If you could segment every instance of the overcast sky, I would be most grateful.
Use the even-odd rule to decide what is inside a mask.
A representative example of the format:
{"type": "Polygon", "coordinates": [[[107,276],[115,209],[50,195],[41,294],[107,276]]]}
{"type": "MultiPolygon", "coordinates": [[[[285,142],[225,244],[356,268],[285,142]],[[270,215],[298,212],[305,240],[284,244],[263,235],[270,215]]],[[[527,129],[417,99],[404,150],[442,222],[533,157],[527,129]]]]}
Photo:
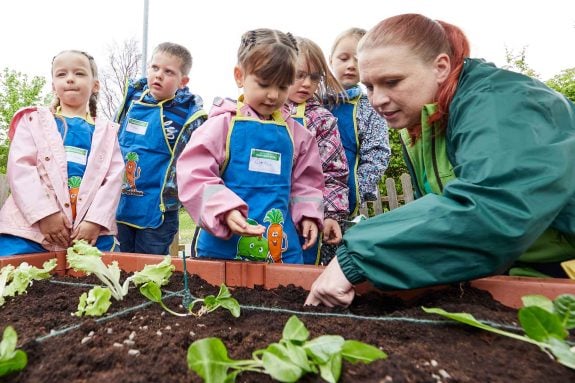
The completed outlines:
{"type": "MultiPolygon", "coordinates": [[[[334,38],[342,31],[353,26],[368,29],[384,18],[401,13],[414,12],[455,24],[462,28],[471,42],[472,56],[484,58],[499,65],[505,64],[505,47],[517,52],[527,46],[527,63],[546,80],[565,69],[575,67],[575,0],[549,0],[537,2],[526,2],[522,0],[487,0],[479,1],[445,0],[291,0],[284,2],[268,0],[221,1],[213,0],[149,0],[148,41],[148,55],[159,42],[170,41],[184,45],[190,50],[194,59],[190,85],[191,90],[204,98],[207,110],[214,96],[238,96],[232,73],[241,34],[247,30],[262,27],[274,28],[312,39],[328,53],[334,38]]],[[[62,49],[75,49],[84,50],[94,55],[100,68],[105,67],[108,47],[132,38],[142,41],[144,0],[19,0],[2,2],[0,69],[7,67],[30,75],[45,76],[50,84],[50,65],[52,57],[62,49]]]]}

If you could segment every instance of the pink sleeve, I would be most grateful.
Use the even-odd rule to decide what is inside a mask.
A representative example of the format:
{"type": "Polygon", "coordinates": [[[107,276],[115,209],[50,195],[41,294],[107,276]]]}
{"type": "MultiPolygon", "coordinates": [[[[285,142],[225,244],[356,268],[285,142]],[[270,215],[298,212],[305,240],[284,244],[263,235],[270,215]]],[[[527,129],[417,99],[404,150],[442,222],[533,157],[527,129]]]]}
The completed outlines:
{"type": "Polygon", "coordinates": [[[324,180],[318,148],[315,138],[302,126],[290,119],[287,124],[292,124],[292,130],[294,134],[294,162],[292,176],[292,184],[290,200],[292,219],[298,228],[303,218],[309,218],[315,220],[318,227],[321,231],[323,224],[324,211],[323,204],[323,198],[324,180]]]}
{"type": "MultiPolygon", "coordinates": [[[[121,195],[122,179],[124,172],[124,162],[116,134],[115,135],[114,146],[111,161],[103,182],[99,188],[89,208],[84,220],[96,223],[104,227],[110,232],[115,228],[116,212],[121,195]]],[[[117,133],[117,129],[114,129],[114,133],[117,133]]]]}
{"type": "Polygon", "coordinates": [[[38,152],[31,129],[39,129],[37,124],[38,118],[34,118],[35,123],[30,123],[32,110],[20,110],[14,117],[11,126],[12,141],[9,152],[7,171],[9,185],[15,203],[27,222],[31,225],[52,214],[59,212],[60,208],[53,193],[41,178],[40,173],[42,166],[38,162],[38,152]]]}
{"type": "Polygon", "coordinates": [[[199,226],[220,238],[229,238],[232,234],[225,222],[225,213],[233,209],[238,209],[246,218],[248,213],[248,206],[241,198],[225,186],[220,174],[220,169],[225,159],[226,143],[230,120],[230,113],[220,115],[208,118],[193,134],[190,141],[181,154],[177,163],[177,172],[178,194],[180,200],[193,219],[199,226]]]}

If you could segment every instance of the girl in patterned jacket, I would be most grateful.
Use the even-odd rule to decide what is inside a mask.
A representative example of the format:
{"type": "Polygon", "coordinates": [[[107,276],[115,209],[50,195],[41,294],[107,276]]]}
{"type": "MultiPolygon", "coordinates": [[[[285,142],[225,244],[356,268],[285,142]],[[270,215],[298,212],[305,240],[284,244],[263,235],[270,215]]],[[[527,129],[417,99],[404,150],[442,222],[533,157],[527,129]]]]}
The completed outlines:
{"type": "Polygon", "coordinates": [[[294,36],[270,29],[258,29],[244,33],[238,53],[238,63],[234,70],[235,83],[245,91],[237,102],[217,98],[207,120],[194,134],[177,162],[177,178],[180,200],[201,229],[196,237],[195,248],[197,256],[230,259],[238,259],[293,263],[303,263],[302,251],[314,244],[323,222],[323,177],[317,145],[312,135],[292,118],[284,106],[290,85],[294,82],[297,46],[294,36]],[[300,235],[306,238],[302,247],[299,241],[300,235]]]}
{"type": "Polygon", "coordinates": [[[295,83],[288,90],[288,106],[293,117],[304,126],[315,136],[318,146],[323,170],[325,187],[324,192],[324,218],[323,245],[319,240],[316,245],[304,252],[304,264],[327,264],[335,253],[334,245],[340,244],[342,233],[340,223],[349,216],[348,188],[348,167],[344,150],[339,133],[336,118],[320,102],[325,99],[337,102],[337,95],[345,91],[330,71],[321,49],[318,45],[309,39],[297,37],[299,52],[296,69],[295,83]]]}
{"type": "Polygon", "coordinates": [[[11,255],[62,250],[70,246],[72,241],[82,239],[104,251],[113,251],[115,244],[116,227],[115,216],[120,194],[124,165],[116,136],[118,125],[107,120],[96,118],[97,100],[99,85],[96,66],[93,57],[83,52],[71,50],[62,52],[55,56],[52,63],[52,85],[56,99],[54,115],[47,107],[27,107],[17,112],[11,122],[9,136],[12,141],[8,161],[8,177],[11,193],[0,213],[0,255],[11,255]]]}

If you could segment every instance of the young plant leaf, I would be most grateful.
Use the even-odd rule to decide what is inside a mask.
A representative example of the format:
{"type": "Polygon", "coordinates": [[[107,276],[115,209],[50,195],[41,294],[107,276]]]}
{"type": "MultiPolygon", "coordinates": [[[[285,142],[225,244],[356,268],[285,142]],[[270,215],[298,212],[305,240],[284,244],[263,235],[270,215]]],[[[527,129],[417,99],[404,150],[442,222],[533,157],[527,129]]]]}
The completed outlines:
{"type": "Polygon", "coordinates": [[[171,257],[167,256],[159,263],[150,265],[145,265],[143,269],[134,273],[134,274],[126,279],[132,282],[135,286],[139,286],[143,284],[151,281],[155,282],[159,286],[163,286],[167,284],[172,274],[176,267],[171,263],[171,257]]]}
{"type": "Polygon", "coordinates": [[[140,291],[141,294],[151,301],[157,303],[166,311],[173,315],[184,317],[188,314],[178,313],[170,309],[163,303],[162,298],[162,292],[160,287],[154,281],[150,281],[140,286],[140,291]]]}
{"type": "Polygon", "coordinates": [[[575,295],[569,294],[562,294],[557,297],[553,302],[555,313],[559,316],[564,327],[569,330],[575,328],[575,295]]]}
{"type": "Polygon", "coordinates": [[[2,293],[3,296],[13,296],[23,294],[27,289],[32,284],[34,280],[38,280],[49,279],[51,276],[50,272],[56,267],[56,258],[55,258],[43,263],[43,267],[39,268],[32,266],[25,262],[14,268],[12,267],[7,269],[11,270],[6,277],[8,282],[5,286],[2,293]]]}
{"type": "Polygon", "coordinates": [[[554,312],[553,301],[547,297],[543,295],[526,295],[521,298],[524,307],[533,306],[537,306],[542,308],[552,313],[554,312]]]}
{"type": "Polygon", "coordinates": [[[7,326],[4,330],[2,339],[0,342],[0,377],[5,376],[13,372],[19,371],[25,368],[27,364],[27,355],[24,351],[16,349],[17,343],[17,334],[12,326],[7,326]]]}
{"type": "Polygon", "coordinates": [[[299,366],[292,359],[290,352],[284,345],[277,343],[273,343],[266,348],[262,354],[262,360],[265,371],[268,374],[274,379],[283,382],[295,382],[304,374],[304,370],[299,366]]]}
{"type": "Polygon", "coordinates": [[[216,383],[225,381],[228,376],[228,370],[231,366],[233,362],[228,356],[226,347],[219,338],[206,338],[193,342],[188,349],[187,362],[189,368],[194,371],[208,383],[212,382],[216,383]]]}
{"type": "Polygon", "coordinates": [[[521,325],[528,337],[537,341],[546,342],[551,336],[559,339],[564,339],[568,336],[568,332],[564,328],[558,316],[538,306],[530,306],[521,308],[518,312],[518,317],[521,325]]]}
{"type": "Polygon", "coordinates": [[[80,297],[79,304],[75,315],[79,317],[83,315],[90,316],[100,316],[106,313],[111,305],[111,299],[112,293],[107,287],[95,286],[87,293],[83,293],[80,297]]]}
{"type": "Polygon", "coordinates": [[[342,356],[346,361],[354,363],[361,362],[367,364],[379,359],[387,359],[387,354],[376,347],[365,343],[353,340],[346,340],[342,347],[342,356]]]}
{"type": "Polygon", "coordinates": [[[340,354],[344,343],[344,338],[338,335],[323,335],[306,342],[303,346],[307,353],[317,364],[326,364],[332,356],[336,354],[340,354]]]}
{"type": "Polygon", "coordinates": [[[320,376],[325,380],[330,383],[336,383],[339,379],[341,374],[342,364],[342,355],[338,353],[331,356],[329,360],[325,363],[319,365],[320,376]]]}
{"type": "Polygon", "coordinates": [[[197,316],[201,316],[215,310],[220,307],[227,309],[235,317],[240,317],[240,306],[237,300],[231,296],[229,290],[225,284],[221,284],[220,289],[217,296],[209,295],[203,298],[199,298],[192,301],[188,308],[189,312],[193,315],[197,316]],[[202,303],[202,307],[196,312],[193,311],[194,306],[198,303],[202,303]]]}
{"type": "Polygon", "coordinates": [[[303,342],[307,340],[309,336],[309,332],[302,321],[293,314],[287,321],[282,334],[282,339],[287,340],[298,342],[303,342]]]}

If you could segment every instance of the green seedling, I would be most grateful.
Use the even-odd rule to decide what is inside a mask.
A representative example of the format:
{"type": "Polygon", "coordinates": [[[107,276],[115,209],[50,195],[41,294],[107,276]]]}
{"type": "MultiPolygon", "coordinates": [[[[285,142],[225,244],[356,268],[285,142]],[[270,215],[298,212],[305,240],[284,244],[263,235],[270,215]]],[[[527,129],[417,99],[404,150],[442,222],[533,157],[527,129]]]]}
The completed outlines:
{"type": "Polygon", "coordinates": [[[228,309],[234,317],[240,317],[240,306],[236,299],[232,297],[227,287],[223,283],[221,286],[217,296],[209,295],[203,298],[197,298],[192,301],[188,308],[188,313],[178,313],[168,308],[162,301],[162,293],[160,288],[155,282],[148,282],[140,287],[140,291],[145,297],[154,302],[159,304],[166,311],[177,316],[189,316],[187,315],[201,316],[213,311],[220,307],[228,309]],[[202,307],[197,312],[193,312],[193,307],[198,303],[203,303],[202,307]]]}
{"type": "Polygon", "coordinates": [[[2,339],[0,342],[0,377],[7,375],[11,373],[23,370],[27,364],[27,355],[24,351],[16,349],[17,341],[17,334],[12,326],[7,326],[4,330],[2,339]]]}
{"type": "Polygon", "coordinates": [[[75,244],[67,250],[67,260],[72,268],[89,274],[93,274],[104,283],[106,287],[96,286],[87,293],[82,294],[76,315],[80,316],[85,315],[100,316],[106,313],[111,304],[111,296],[120,301],[128,294],[130,282],[137,286],[141,286],[152,283],[158,287],[168,283],[175,266],[171,264],[171,257],[165,257],[160,263],[153,265],[145,265],[142,270],[136,272],[122,283],[120,283],[121,270],[115,260],[107,267],[102,260],[102,254],[97,248],[90,245],[83,240],[73,242],[75,244]]]}
{"type": "Polygon", "coordinates": [[[179,313],[174,311],[169,308],[163,303],[162,296],[162,292],[160,286],[156,283],[151,281],[140,286],[140,293],[148,299],[153,302],[157,303],[167,312],[173,315],[183,317],[187,316],[189,314],[183,313],[179,313]]]}
{"type": "Polygon", "coordinates": [[[13,296],[25,293],[28,287],[31,286],[34,280],[41,280],[51,278],[51,272],[56,266],[57,260],[55,258],[43,263],[43,268],[39,268],[32,266],[25,262],[16,267],[12,265],[7,265],[0,269],[0,307],[5,303],[5,297],[13,297],[13,296]]]}
{"type": "Polygon", "coordinates": [[[229,290],[225,284],[221,284],[217,296],[209,295],[203,298],[198,298],[193,300],[188,308],[190,313],[195,316],[201,316],[211,312],[221,307],[227,309],[236,318],[240,316],[240,306],[237,300],[233,298],[229,290]],[[202,305],[198,311],[194,313],[193,307],[200,302],[202,305]]]}
{"type": "Polygon", "coordinates": [[[575,370],[575,348],[571,348],[567,340],[569,330],[575,328],[575,295],[565,294],[559,296],[553,301],[542,295],[529,295],[522,298],[524,306],[518,312],[519,322],[526,335],[520,335],[495,328],[479,321],[467,313],[451,313],[439,308],[423,308],[424,312],[435,314],[488,331],[539,346],[544,351],[548,353],[560,363],[575,370]]]}
{"type": "Polygon", "coordinates": [[[290,317],[285,326],[282,335],[282,339],[277,343],[272,343],[267,348],[253,351],[253,359],[243,360],[234,360],[229,358],[226,347],[219,338],[206,338],[193,342],[188,349],[187,360],[189,368],[197,373],[206,383],[235,382],[236,377],[242,372],[248,371],[269,374],[273,379],[283,382],[295,382],[308,373],[319,374],[324,381],[336,383],[341,375],[342,360],[354,363],[360,362],[369,363],[379,359],[384,359],[388,356],[376,347],[355,340],[345,340],[342,336],[326,335],[309,340],[309,333],[302,321],[294,315],[290,317]]]}

